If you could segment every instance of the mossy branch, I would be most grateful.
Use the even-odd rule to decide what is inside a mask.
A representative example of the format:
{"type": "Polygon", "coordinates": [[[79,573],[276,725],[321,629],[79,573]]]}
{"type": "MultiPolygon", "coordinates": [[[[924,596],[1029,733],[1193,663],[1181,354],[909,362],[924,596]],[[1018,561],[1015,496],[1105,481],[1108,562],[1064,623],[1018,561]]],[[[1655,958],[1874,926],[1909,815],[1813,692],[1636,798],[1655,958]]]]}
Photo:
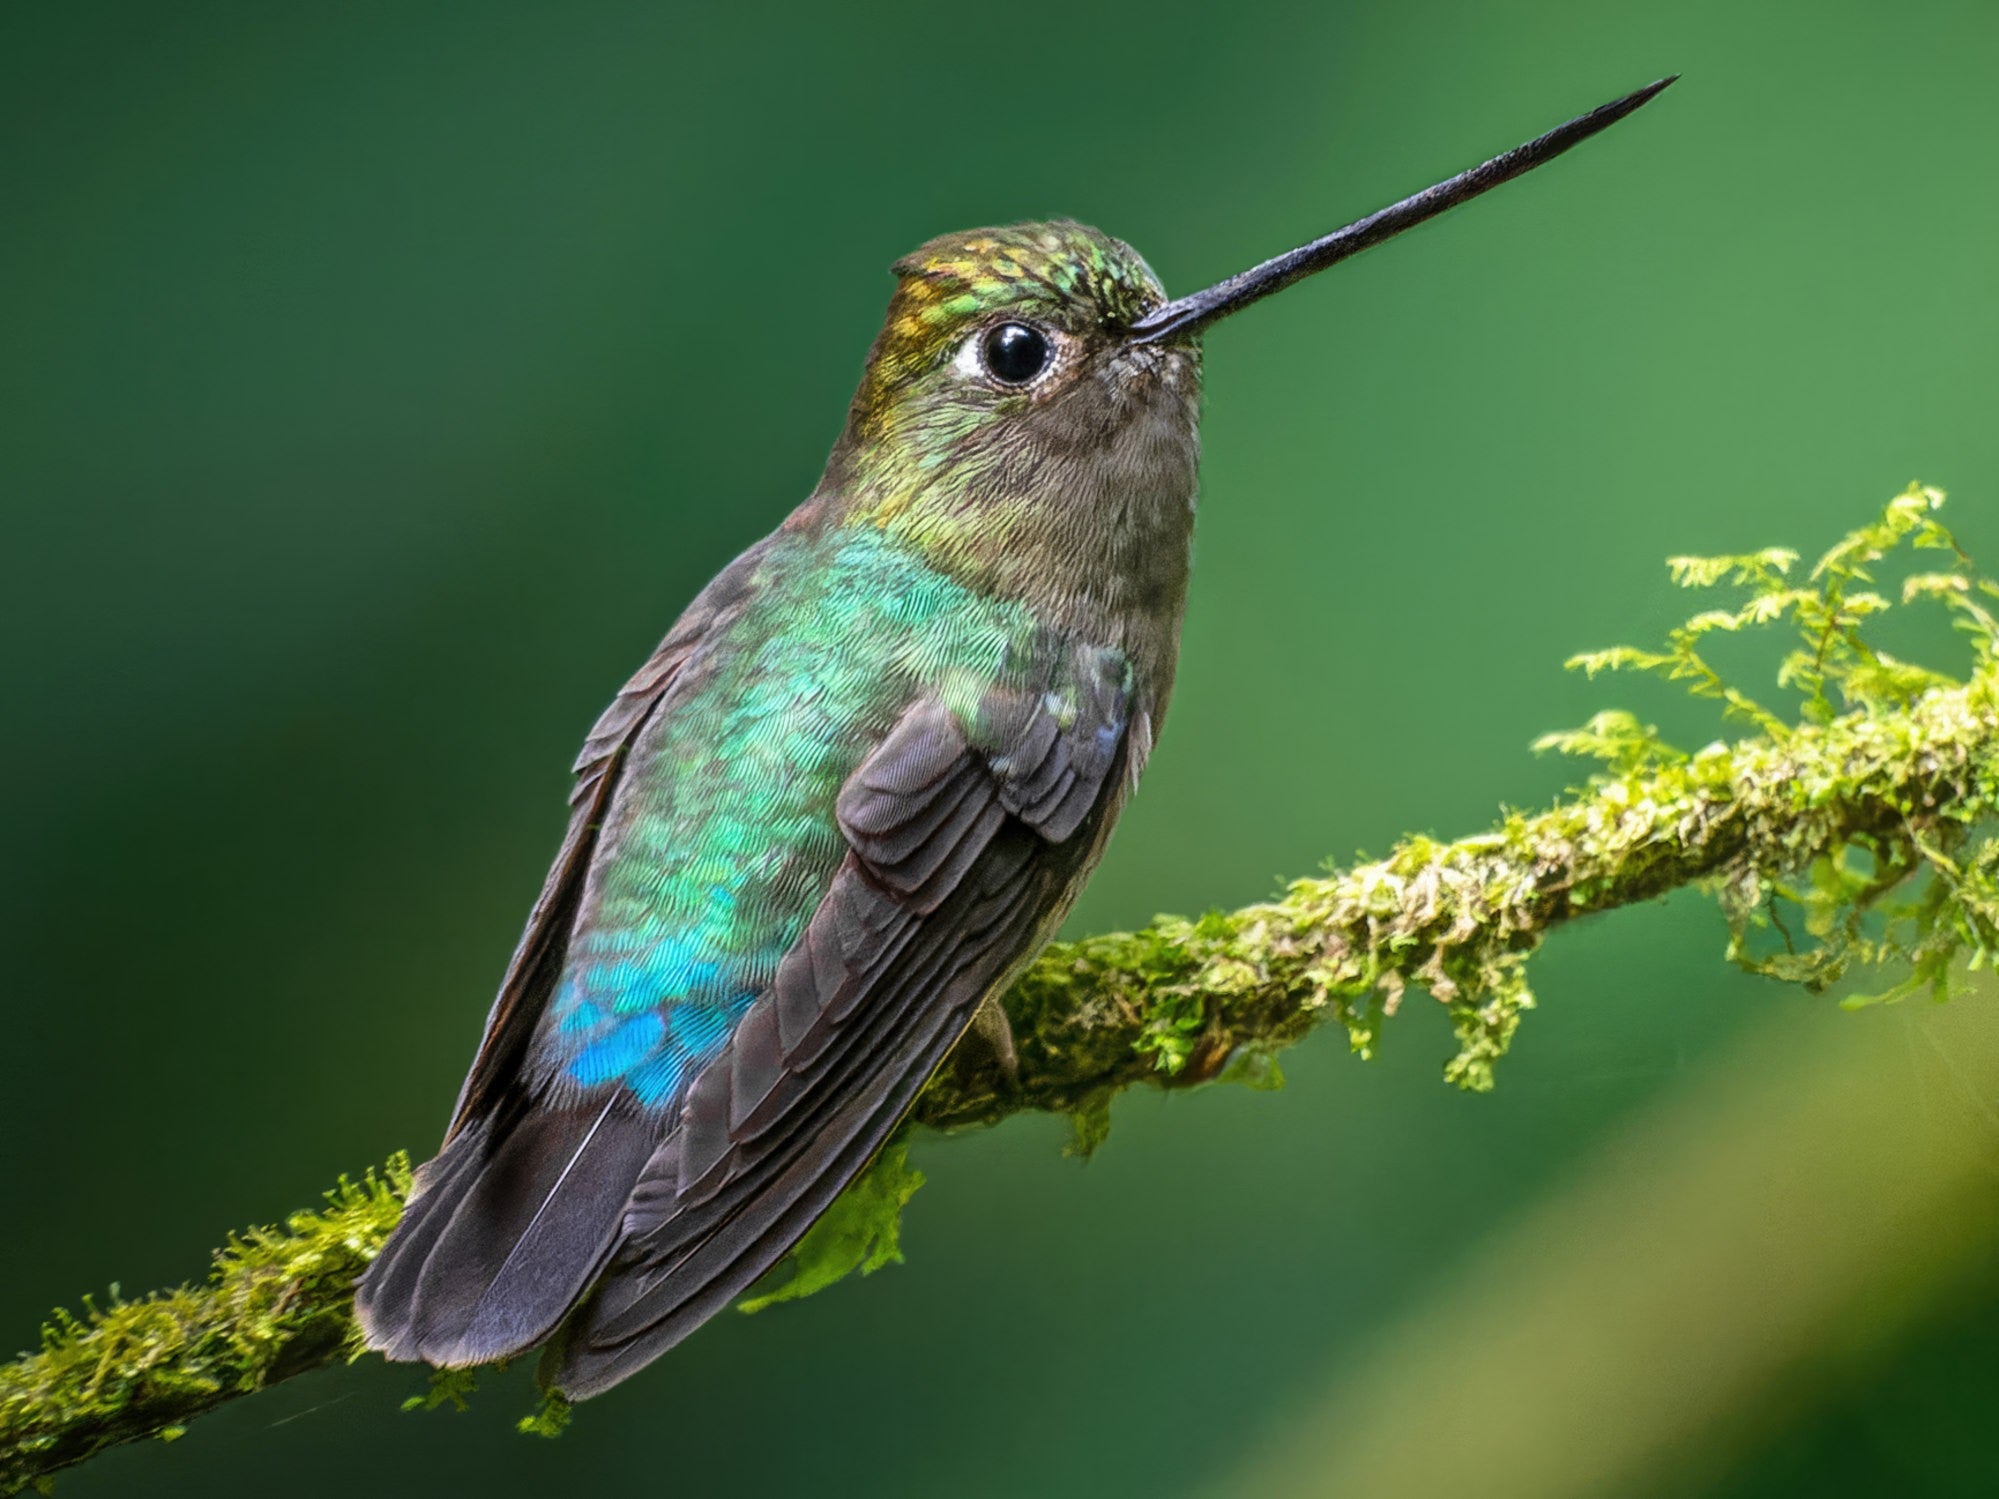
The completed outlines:
{"type": "MultiPolygon", "coordinates": [[[[1603,767],[1588,787],[1540,814],[1510,814],[1494,829],[1450,843],[1412,837],[1381,861],[1294,883],[1274,902],[1051,947],[1008,996],[1019,1066],[1009,1075],[985,1046],[967,1045],[921,1096],[914,1122],[951,1130],[1034,1109],[1072,1115],[1081,1149],[1102,1138],[1111,1096],[1127,1087],[1272,1080],[1275,1054],[1330,1018],[1363,1056],[1412,984],[1448,1006],[1459,1042],[1445,1075],[1464,1088],[1484,1089],[1531,999],[1525,963],[1563,922],[1698,885],[1716,894],[1730,925],[1729,956],[1756,971],[1821,989],[1858,965],[1893,966],[1899,982],[1879,999],[1946,989],[1955,966],[1987,963],[1999,949],[1999,845],[1981,834],[1999,808],[1999,598],[1934,518],[1942,494],[1914,486],[1794,585],[1790,551],[1673,561],[1676,582],[1746,589],[1745,603],[1696,615],[1657,652],[1620,649],[1577,659],[1583,669],[1643,669],[1677,681],[1754,728],[1753,738],[1683,754],[1627,713],[1606,713],[1542,746],[1594,757],[1603,767]],[[1971,644],[1970,668],[1955,679],[1893,658],[1861,637],[1861,623],[1890,607],[1869,570],[1903,547],[1946,551],[1949,567],[1905,579],[1903,599],[1941,602],[1971,644]],[[1726,681],[1700,653],[1712,635],[1789,622],[1798,638],[1778,677],[1799,699],[1788,718],[1726,681]]],[[[56,1315],[36,1352],[0,1369],[0,1492],[13,1493],[114,1443],[179,1436],[190,1419],[226,1401],[355,1353],[350,1285],[393,1227],[409,1177],[401,1158],[357,1184],[340,1183],[324,1208],[231,1241],[203,1285],[56,1315]]],[[[898,1259],[897,1214],[920,1181],[897,1146],[821,1221],[794,1255],[791,1277],[751,1302],[763,1306],[898,1259]]],[[[469,1375],[442,1378],[427,1403],[462,1400],[469,1375]]],[[[553,1407],[523,1424],[544,1433],[561,1425],[553,1407]]]]}

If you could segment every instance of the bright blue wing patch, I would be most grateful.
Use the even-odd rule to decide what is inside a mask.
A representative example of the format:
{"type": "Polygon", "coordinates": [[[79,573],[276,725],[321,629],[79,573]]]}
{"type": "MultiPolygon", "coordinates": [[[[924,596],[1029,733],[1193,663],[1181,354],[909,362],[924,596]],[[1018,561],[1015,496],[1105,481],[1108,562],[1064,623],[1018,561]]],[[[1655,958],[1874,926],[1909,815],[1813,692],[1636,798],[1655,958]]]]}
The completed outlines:
{"type": "Polygon", "coordinates": [[[793,935],[786,922],[761,953],[724,960],[699,956],[699,937],[681,932],[647,942],[633,933],[592,933],[578,941],[551,1007],[546,1042],[554,1069],[575,1084],[591,1088],[622,1081],[642,1105],[653,1106],[667,1103],[704,1062],[719,1052],[755,997],[767,985],[793,935]]]}

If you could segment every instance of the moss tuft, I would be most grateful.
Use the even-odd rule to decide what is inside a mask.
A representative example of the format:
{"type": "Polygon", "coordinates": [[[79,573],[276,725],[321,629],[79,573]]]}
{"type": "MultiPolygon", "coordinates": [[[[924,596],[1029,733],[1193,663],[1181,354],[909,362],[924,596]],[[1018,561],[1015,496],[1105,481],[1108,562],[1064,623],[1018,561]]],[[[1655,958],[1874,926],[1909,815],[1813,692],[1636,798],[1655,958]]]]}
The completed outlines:
{"type": "Polygon", "coordinates": [[[908,1163],[906,1141],[898,1138],[883,1149],[867,1169],[813,1225],[772,1273],[777,1283],[738,1302],[738,1310],[752,1314],[776,1304],[806,1297],[855,1273],[865,1275],[903,1260],[899,1240],[901,1212],[926,1179],[908,1163]]]}
{"type": "Polygon", "coordinates": [[[80,1314],[58,1310],[42,1331],[39,1350],[0,1368],[0,1493],[14,1493],[106,1447],[144,1437],[177,1438],[188,1421],[221,1403],[357,1351],[351,1308],[352,1284],[393,1227],[409,1185],[409,1162],[399,1154],[381,1171],[337,1183],[321,1209],[293,1214],[282,1228],[257,1228],[233,1237],[216,1255],[207,1281],[127,1301],[114,1290],[103,1306],[87,1299],[80,1314]]]}

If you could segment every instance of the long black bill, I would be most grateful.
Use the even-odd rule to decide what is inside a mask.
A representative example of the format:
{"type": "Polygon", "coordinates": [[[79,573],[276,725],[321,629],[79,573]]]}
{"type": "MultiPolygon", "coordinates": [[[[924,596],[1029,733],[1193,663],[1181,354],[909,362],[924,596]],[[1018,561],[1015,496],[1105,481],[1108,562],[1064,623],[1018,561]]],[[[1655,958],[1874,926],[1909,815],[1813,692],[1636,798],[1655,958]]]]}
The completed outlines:
{"type": "Polygon", "coordinates": [[[1131,326],[1132,343],[1149,343],[1177,334],[1189,334],[1550,161],[1577,144],[1631,114],[1678,79],[1675,74],[1604,105],[1498,157],[1310,243],[1269,260],[1196,293],[1165,304],[1131,326]]]}

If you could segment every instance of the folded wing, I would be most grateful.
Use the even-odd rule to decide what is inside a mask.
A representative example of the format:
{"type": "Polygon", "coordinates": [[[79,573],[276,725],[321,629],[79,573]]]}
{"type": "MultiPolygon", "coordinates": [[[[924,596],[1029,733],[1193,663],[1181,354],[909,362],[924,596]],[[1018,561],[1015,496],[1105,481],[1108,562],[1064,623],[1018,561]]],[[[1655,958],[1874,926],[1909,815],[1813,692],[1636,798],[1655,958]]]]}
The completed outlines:
{"type": "Polygon", "coordinates": [[[598,1288],[547,1355],[543,1380],[575,1398],[601,1391],[659,1355],[746,1288],[789,1248],[883,1142],[984,1000],[1047,938],[1094,859],[1127,768],[1131,708],[1125,664],[1113,652],[1066,653],[1058,677],[992,693],[966,718],[933,699],[915,703],[841,791],[837,817],[850,849],[810,922],[721,1054],[692,1082],[675,1129],[639,1174],[624,1217],[623,1239],[598,1288]]]}
{"type": "Polygon", "coordinates": [[[980,1005],[1050,934],[1079,887],[1152,733],[1122,656],[1047,636],[1029,654],[1036,668],[969,701],[935,695],[915,700],[842,786],[835,813],[846,850],[799,934],[727,1038],[664,1107],[642,1105],[626,1087],[549,1088],[528,1055],[557,983],[606,810],[636,738],[675,701],[675,687],[754,587],[759,549],[753,549],[711,585],[600,721],[581,757],[570,829],[507,974],[441,1154],[421,1171],[404,1220],[360,1285],[356,1308],[369,1343],[390,1356],[450,1365],[488,1362],[555,1338],[543,1377],[575,1398],[605,1389],[671,1346],[771,1267],[877,1150],[980,1005]]]}

